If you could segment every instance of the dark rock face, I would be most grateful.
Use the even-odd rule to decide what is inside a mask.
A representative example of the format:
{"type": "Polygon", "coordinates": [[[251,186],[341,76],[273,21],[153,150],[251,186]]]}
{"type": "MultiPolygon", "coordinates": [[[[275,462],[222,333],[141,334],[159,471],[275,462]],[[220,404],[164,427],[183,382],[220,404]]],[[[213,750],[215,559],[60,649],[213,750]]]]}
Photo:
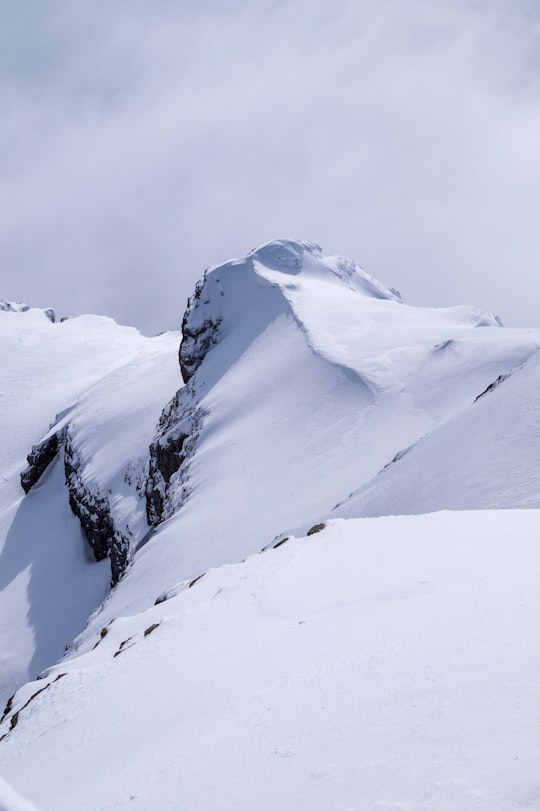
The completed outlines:
{"type": "Polygon", "coordinates": [[[85,536],[94,553],[96,560],[101,560],[109,554],[114,534],[114,527],[109,511],[109,505],[107,499],[89,491],[82,483],[82,466],[79,455],[72,444],[71,437],[67,434],[66,439],[64,457],[65,476],[69,494],[69,502],[73,513],[78,517],[85,536]]]}
{"type": "Polygon", "coordinates": [[[58,432],[38,444],[33,446],[29,455],[27,456],[28,466],[21,474],[21,484],[26,494],[37,483],[45,471],[57,455],[60,444],[60,438],[58,432]]]}
{"type": "Polygon", "coordinates": [[[499,375],[495,381],[488,385],[486,389],[482,392],[475,398],[474,402],[476,402],[483,397],[489,393],[493,391],[503,382],[508,379],[511,375],[513,370],[508,373],[499,375]]]}
{"type": "Polygon", "coordinates": [[[146,511],[148,524],[154,527],[170,516],[185,503],[190,491],[188,480],[189,460],[193,455],[200,430],[205,414],[194,400],[195,394],[191,386],[187,386],[179,391],[164,410],[160,418],[155,439],[149,449],[149,468],[146,489],[146,511]]]}
{"type": "Polygon", "coordinates": [[[308,537],[314,534],[321,532],[325,527],[325,523],[318,523],[313,526],[306,532],[306,536],[308,537]]]}
{"type": "MultiPolygon", "coordinates": [[[[189,469],[206,413],[199,403],[198,385],[194,376],[209,351],[221,339],[220,330],[223,320],[220,312],[221,298],[224,294],[218,279],[213,282],[213,302],[206,274],[197,284],[193,295],[189,300],[182,324],[183,339],[179,351],[180,368],[185,385],[162,411],[155,437],[149,448],[147,474],[137,482],[136,493],[145,500],[147,521],[151,531],[143,537],[143,543],[156,526],[180,509],[190,495],[189,469]]],[[[113,586],[121,578],[129,562],[131,548],[135,539],[128,526],[120,528],[115,523],[108,494],[89,476],[87,462],[78,450],[74,426],[69,424],[34,447],[28,457],[28,467],[21,475],[21,483],[26,493],[35,485],[62,448],[63,452],[65,478],[71,510],[79,520],[82,531],[97,561],[110,557],[113,586]]],[[[131,485],[130,460],[126,459],[125,482],[131,485]]],[[[54,322],[55,315],[51,310],[47,315],[54,322]]],[[[65,418],[64,411],[56,420],[65,418]]]]}
{"type": "Polygon", "coordinates": [[[182,327],[183,339],[180,346],[179,355],[180,368],[184,382],[187,383],[199,367],[210,348],[218,342],[218,335],[220,319],[207,318],[199,328],[191,328],[183,322],[182,327]]]}
{"type": "Polygon", "coordinates": [[[182,326],[182,340],[179,351],[179,360],[181,372],[184,384],[190,380],[201,364],[210,348],[219,342],[219,328],[223,319],[218,315],[207,314],[203,319],[199,318],[199,308],[201,304],[208,304],[202,299],[207,280],[206,271],[203,278],[197,282],[194,295],[188,299],[187,307],[183,317],[182,326]]]}
{"type": "Polygon", "coordinates": [[[182,322],[182,339],[179,351],[179,360],[181,372],[185,385],[164,409],[159,421],[155,438],[149,449],[149,462],[146,486],[146,510],[148,525],[155,527],[182,507],[190,493],[189,475],[190,461],[194,454],[200,432],[206,413],[199,404],[197,372],[208,353],[222,338],[223,322],[222,298],[225,294],[219,279],[214,272],[211,284],[206,272],[197,283],[193,295],[189,298],[182,322]]]}
{"type": "Polygon", "coordinates": [[[129,538],[116,527],[112,517],[108,498],[99,492],[95,484],[85,481],[83,464],[67,427],[34,446],[28,457],[28,466],[21,474],[21,485],[27,494],[38,481],[63,447],[65,477],[71,510],[80,522],[83,533],[97,561],[109,556],[111,563],[112,584],[118,582],[129,561],[129,538]]]}
{"type": "Polygon", "coordinates": [[[97,487],[85,482],[80,457],[72,442],[69,432],[66,429],[64,452],[65,475],[71,510],[79,519],[83,533],[92,550],[97,561],[109,557],[111,561],[112,584],[118,582],[128,564],[129,539],[115,527],[107,497],[99,493],[97,487]]]}

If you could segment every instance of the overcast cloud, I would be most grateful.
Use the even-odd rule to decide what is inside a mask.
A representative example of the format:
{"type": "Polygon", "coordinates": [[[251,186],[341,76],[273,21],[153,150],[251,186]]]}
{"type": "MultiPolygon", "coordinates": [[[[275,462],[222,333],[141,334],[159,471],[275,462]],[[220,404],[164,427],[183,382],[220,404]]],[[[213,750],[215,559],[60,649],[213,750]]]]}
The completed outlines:
{"type": "Polygon", "coordinates": [[[521,0],[318,0],[197,2],[188,0],[20,0],[2,3],[0,26],[0,207],[0,297],[56,308],[60,313],[101,312],[150,333],[177,326],[194,283],[207,265],[218,263],[275,237],[292,236],[318,242],[326,252],[353,256],[370,273],[400,290],[406,302],[439,306],[468,302],[498,313],[508,325],[540,326],[538,303],[540,288],[540,11],[538,3],[521,0]]]}

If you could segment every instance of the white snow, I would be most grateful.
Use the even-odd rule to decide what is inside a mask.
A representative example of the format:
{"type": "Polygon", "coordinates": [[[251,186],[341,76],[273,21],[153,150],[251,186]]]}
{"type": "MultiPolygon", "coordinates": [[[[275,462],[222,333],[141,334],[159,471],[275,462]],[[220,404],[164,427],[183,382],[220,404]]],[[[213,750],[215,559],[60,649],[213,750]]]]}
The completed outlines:
{"type": "Polygon", "coordinates": [[[2,486],[0,509],[0,688],[6,695],[18,687],[0,728],[0,756],[5,777],[44,811],[125,809],[262,809],[326,811],[516,811],[540,806],[537,759],[539,593],[537,579],[540,512],[538,387],[540,330],[505,329],[497,318],[471,307],[411,308],[392,290],[343,257],[326,257],[316,244],[280,239],[210,270],[194,296],[186,323],[198,368],[179,399],[201,417],[193,455],[171,480],[167,499],[173,515],[148,536],[143,493],[149,450],[161,414],[180,385],[177,334],[143,339],[136,331],[90,315],[54,325],[43,311],[0,307],[2,486]],[[133,563],[108,595],[109,564],[93,562],[68,503],[61,455],[25,498],[18,479],[32,445],[66,425],[77,448],[84,483],[107,496],[115,524],[132,538],[133,563]],[[307,535],[307,529],[325,521],[323,530],[307,535]]]}
{"type": "Polygon", "coordinates": [[[0,777],[0,811],[36,811],[36,807],[27,800],[26,800],[0,777]]]}
{"type": "Polygon", "coordinates": [[[0,696],[4,701],[18,686],[61,657],[65,647],[83,628],[88,617],[107,594],[111,571],[107,563],[96,563],[69,508],[60,460],[48,471],[34,490],[24,497],[19,478],[32,445],[42,440],[59,411],[69,413],[78,427],[93,465],[98,447],[108,452],[98,473],[105,488],[115,476],[119,479],[120,454],[126,467],[135,469],[151,438],[163,403],[178,387],[179,377],[175,355],[179,336],[171,333],[152,339],[144,338],[135,329],[117,326],[112,320],[94,316],[84,316],[54,324],[42,310],[0,311],[0,362],[3,376],[0,385],[0,440],[2,449],[0,483],[0,696]],[[105,377],[110,382],[104,391],[98,382],[105,377]]]}
{"type": "Polygon", "coordinates": [[[429,434],[332,512],[333,516],[366,516],[419,513],[448,508],[452,509],[523,508],[540,507],[540,404],[536,395],[539,389],[540,367],[537,351],[530,360],[454,417],[429,434]]]}
{"type": "MultiPolygon", "coordinates": [[[[133,617],[116,620],[94,652],[59,664],[44,680],[52,685],[20,712],[18,725],[2,743],[3,771],[46,811],[120,809],[286,809],[398,809],[512,811],[538,804],[539,693],[537,684],[540,599],[537,582],[539,511],[484,511],[331,522],[322,532],[250,558],[247,562],[214,570],[174,598],[133,617]],[[145,637],[145,629],[160,624],[145,637]]],[[[44,682],[36,682],[18,693],[14,709],[23,705],[44,682]]]]}
{"type": "MultiPolygon", "coordinates": [[[[398,453],[467,408],[496,377],[518,367],[536,354],[540,332],[503,329],[494,318],[466,306],[439,310],[406,306],[381,284],[367,287],[362,270],[339,257],[323,257],[316,245],[281,240],[208,272],[188,326],[199,330],[208,319],[219,324],[216,340],[196,375],[196,404],[206,413],[189,470],[190,496],[182,508],[160,528],[138,555],[123,582],[91,625],[83,645],[92,645],[100,627],[114,617],[147,607],[169,586],[172,571],[178,580],[193,578],[210,567],[243,559],[293,527],[307,528],[375,476],[398,453]]],[[[453,506],[443,500],[436,507],[453,506]]],[[[497,506],[498,493],[490,506],[497,506]]]]}

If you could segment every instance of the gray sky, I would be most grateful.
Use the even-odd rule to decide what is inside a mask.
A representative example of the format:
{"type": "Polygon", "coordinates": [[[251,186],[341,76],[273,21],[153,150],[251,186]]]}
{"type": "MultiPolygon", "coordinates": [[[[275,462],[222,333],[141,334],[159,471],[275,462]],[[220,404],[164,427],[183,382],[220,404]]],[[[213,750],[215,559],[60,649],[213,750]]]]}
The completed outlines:
{"type": "Polygon", "coordinates": [[[243,254],[256,245],[277,237],[297,237],[318,242],[326,252],[352,256],[370,273],[400,290],[406,302],[427,305],[476,304],[499,314],[507,324],[540,327],[540,4],[532,0],[213,0],[0,0],[0,282],[0,298],[20,299],[37,306],[54,306],[60,314],[102,312],[151,333],[179,325],[187,297],[206,266],[243,254]]]}

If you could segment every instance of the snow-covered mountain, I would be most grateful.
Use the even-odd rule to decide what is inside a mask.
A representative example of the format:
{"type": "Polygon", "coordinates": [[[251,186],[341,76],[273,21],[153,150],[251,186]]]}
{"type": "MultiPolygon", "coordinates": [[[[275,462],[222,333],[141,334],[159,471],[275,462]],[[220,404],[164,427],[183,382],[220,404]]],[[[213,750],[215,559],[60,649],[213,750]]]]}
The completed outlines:
{"type": "Polygon", "coordinates": [[[186,808],[514,809],[535,802],[531,757],[535,734],[525,722],[538,699],[532,689],[537,658],[533,641],[540,604],[533,575],[539,517],[539,500],[537,384],[540,331],[506,329],[496,317],[470,307],[414,308],[347,258],[326,256],[312,243],[280,239],[206,272],[189,300],[179,332],[148,339],[103,317],[87,316],[57,322],[53,313],[0,302],[3,449],[0,511],[0,687],[7,704],[0,730],[1,768],[6,778],[41,809],[186,808]],[[487,712],[526,694],[528,710],[487,712]]]}

